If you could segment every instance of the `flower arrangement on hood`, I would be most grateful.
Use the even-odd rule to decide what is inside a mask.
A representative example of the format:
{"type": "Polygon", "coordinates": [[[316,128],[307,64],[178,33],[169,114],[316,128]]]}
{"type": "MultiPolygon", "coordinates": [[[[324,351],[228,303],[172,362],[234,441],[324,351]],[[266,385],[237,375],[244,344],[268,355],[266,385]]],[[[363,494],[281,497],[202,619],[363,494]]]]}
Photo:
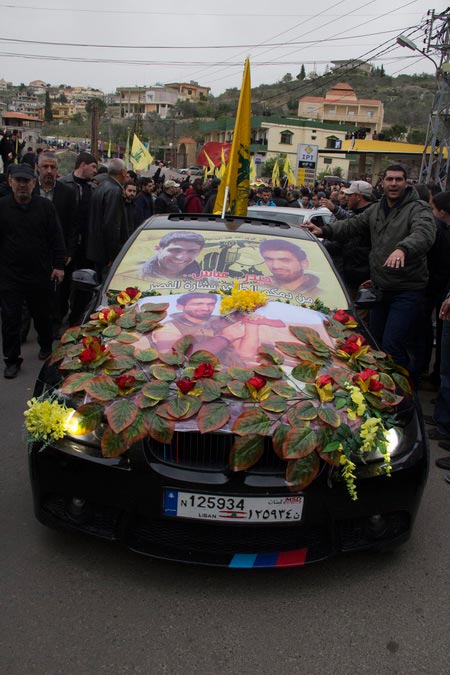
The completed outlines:
{"type": "MultiPolygon", "coordinates": [[[[352,500],[357,498],[356,480],[367,456],[377,450],[384,458],[381,465],[387,476],[390,472],[388,431],[395,423],[396,409],[410,390],[406,372],[368,344],[363,334],[353,331],[359,324],[347,311],[327,312],[324,324],[330,336],[330,347],[314,329],[291,326],[292,340],[259,347],[260,365],[249,367],[224,366],[213,353],[194,349],[194,337],[185,334],[167,352],[136,346],[142,335],[151,335],[165,317],[168,303],[142,300],[137,306],[140,290],[128,288],[109,299],[118,301],[93,314],[85,324],[66,331],[51,358],[51,364],[58,364],[62,380],[52,394],[52,400],[31,399],[26,412],[26,427],[32,438],[40,442],[55,440],[79,427],[84,433],[101,428],[101,450],[104,457],[114,457],[124,453],[135,443],[145,437],[169,444],[176,429],[194,418],[201,434],[221,430],[235,436],[228,464],[233,471],[243,471],[257,463],[263,454],[265,437],[271,437],[273,450],[286,465],[286,480],[292,491],[305,489],[323,469],[328,470],[332,481],[345,484],[352,500]],[[239,415],[231,414],[231,404],[238,402],[239,415]],[[293,366],[283,366],[286,355],[293,366]]],[[[242,291],[236,285],[229,296],[223,296],[223,312],[251,312],[266,302],[264,294],[242,291]]]]}

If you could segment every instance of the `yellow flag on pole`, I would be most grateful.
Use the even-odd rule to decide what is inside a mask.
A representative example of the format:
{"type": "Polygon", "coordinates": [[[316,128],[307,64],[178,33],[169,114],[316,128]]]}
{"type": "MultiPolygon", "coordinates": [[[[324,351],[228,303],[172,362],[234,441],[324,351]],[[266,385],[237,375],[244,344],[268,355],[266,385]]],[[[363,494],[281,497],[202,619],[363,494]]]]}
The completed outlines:
{"type": "Polygon", "coordinates": [[[111,139],[110,137],[109,141],[107,153],[107,158],[111,158],[111,139]]]}
{"type": "MultiPolygon", "coordinates": [[[[213,174],[213,176],[215,172],[215,168],[216,168],[214,163],[205,150],[204,149],[204,154],[208,162],[209,166],[209,170],[206,171],[205,175],[213,174]]],[[[206,166],[205,169],[207,168],[206,166]]]]}
{"type": "Polygon", "coordinates": [[[224,215],[226,211],[235,215],[247,215],[250,167],[251,110],[250,62],[247,56],[245,63],[242,83],[231,149],[228,163],[224,177],[220,184],[214,207],[214,212],[224,215]]]}
{"type": "Polygon", "coordinates": [[[139,139],[135,133],[133,136],[133,141],[130,156],[130,160],[133,167],[135,171],[147,169],[148,165],[152,163],[153,158],[147,149],[144,145],[139,139]]]}
{"type": "Polygon", "coordinates": [[[226,167],[226,162],[224,153],[224,149],[222,146],[221,153],[221,164],[217,172],[216,171],[216,175],[221,181],[223,178],[225,173],[226,167]]]}
{"type": "Polygon", "coordinates": [[[288,179],[288,183],[291,185],[296,185],[297,182],[293,171],[291,165],[288,155],[286,155],[286,158],[284,163],[283,172],[287,177],[288,179]]]}
{"type": "Polygon", "coordinates": [[[249,178],[251,184],[252,183],[256,180],[256,167],[255,160],[254,156],[252,156],[250,162],[250,174],[249,178]]]}
{"type": "Polygon", "coordinates": [[[280,181],[279,168],[278,159],[276,159],[273,167],[272,176],[272,186],[275,187],[279,187],[280,185],[280,181]]]}

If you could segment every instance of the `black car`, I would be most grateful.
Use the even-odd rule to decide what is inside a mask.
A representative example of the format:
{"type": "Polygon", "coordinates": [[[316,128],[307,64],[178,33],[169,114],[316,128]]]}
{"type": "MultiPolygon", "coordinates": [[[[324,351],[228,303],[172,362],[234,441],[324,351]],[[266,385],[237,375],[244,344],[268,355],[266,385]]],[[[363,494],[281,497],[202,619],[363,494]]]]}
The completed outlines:
{"type": "Polygon", "coordinates": [[[165,559],[238,568],[295,566],[323,559],[339,552],[392,547],[409,539],[427,475],[428,449],[419,408],[405,372],[379,351],[356,313],[324,247],[308,232],[268,218],[175,215],[153,217],[138,229],[123,248],[102,288],[96,288],[92,272],[76,273],[76,283],[85,290],[91,287],[92,301],[83,326],[69,329],[41,372],[27,413],[30,471],[36,517],[43,523],[118,541],[134,551],[165,559]]]}

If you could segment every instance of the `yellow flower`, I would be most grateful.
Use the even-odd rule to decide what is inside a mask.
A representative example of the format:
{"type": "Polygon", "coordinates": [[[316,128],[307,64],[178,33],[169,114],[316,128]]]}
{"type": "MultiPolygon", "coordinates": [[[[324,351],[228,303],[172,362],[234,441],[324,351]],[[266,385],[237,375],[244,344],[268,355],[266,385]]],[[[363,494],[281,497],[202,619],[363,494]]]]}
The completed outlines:
{"type": "Polygon", "coordinates": [[[346,384],[346,388],[350,393],[350,397],[353,403],[357,408],[347,409],[347,413],[350,419],[354,420],[357,416],[362,417],[365,413],[367,408],[363,394],[359,388],[350,384],[346,384]]]}
{"type": "Polygon", "coordinates": [[[346,484],[347,489],[352,500],[357,500],[357,493],[355,485],[355,479],[356,477],[354,472],[357,466],[343,453],[340,457],[340,461],[341,475],[343,479],[346,484]]]}
{"type": "Polygon", "coordinates": [[[33,397],[31,400],[27,402],[28,410],[24,411],[26,429],[34,439],[47,441],[60,439],[64,436],[67,430],[67,424],[74,410],[65,406],[60,404],[55,400],[46,399],[41,401],[33,397]]]}
{"type": "Polygon", "coordinates": [[[220,290],[219,291],[222,296],[222,299],[220,309],[221,314],[227,314],[233,311],[252,312],[258,308],[267,304],[267,293],[246,289],[239,290],[239,283],[236,281],[230,295],[220,290]]]}

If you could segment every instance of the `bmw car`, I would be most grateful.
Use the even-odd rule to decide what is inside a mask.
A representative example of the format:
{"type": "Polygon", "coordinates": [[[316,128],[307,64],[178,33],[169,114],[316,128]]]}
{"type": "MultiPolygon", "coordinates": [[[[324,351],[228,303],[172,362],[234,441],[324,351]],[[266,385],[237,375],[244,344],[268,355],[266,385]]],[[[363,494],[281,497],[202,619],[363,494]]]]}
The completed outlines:
{"type": "Polygon", "coordinates": [[[428,448],[420,410],[406,372],[379,350],[359,317],[324,247],[310,232],[270,218],[173,214],[149,218],[130,238],[115,261],[104,284],[99,286],[91,270],[76,271],[74,285],[90,298],[83,323],[68,329],[40,374],[26,413],[30,472],[36,518],[47,526],[72,530],[119,543],[139,553],[167,560],[241,568],[296,567],[344,552],[393,548],[409,539],[427,476],[428,448]]]}

